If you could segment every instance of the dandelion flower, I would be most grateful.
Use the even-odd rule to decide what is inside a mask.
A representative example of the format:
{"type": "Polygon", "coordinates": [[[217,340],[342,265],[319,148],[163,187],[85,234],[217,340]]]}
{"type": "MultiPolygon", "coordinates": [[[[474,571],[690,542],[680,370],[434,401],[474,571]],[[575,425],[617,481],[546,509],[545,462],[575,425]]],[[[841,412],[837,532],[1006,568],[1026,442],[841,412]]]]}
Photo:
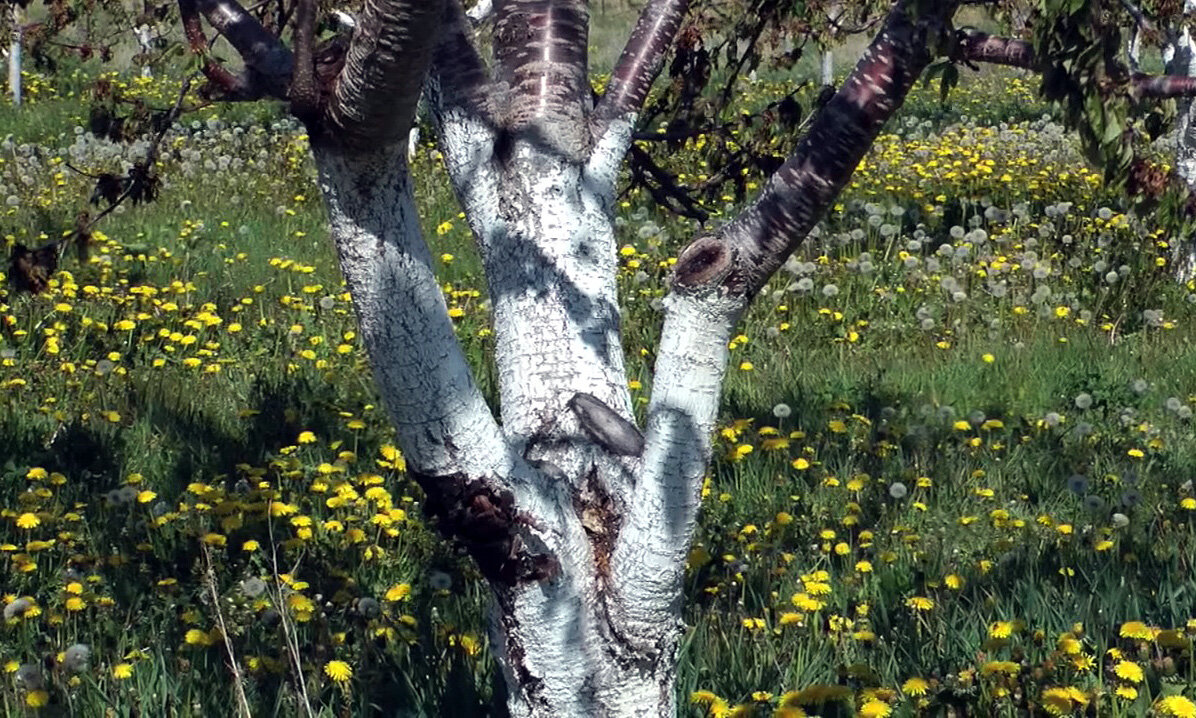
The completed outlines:
{"type": "Polygon", "coordinates": [[[410,585],[406,583],[399,583],[388,589],[384,596],[387,601],[397,602],[402,600],[410,594],[410,585]]]}
{"type": "Polygon", "coordinates": [[[112,669],[113,677],[118,680],[125,680],[130,678],[133,673],[133,668],[131,664],[124,662],[115,665],[112,669]]]}
{"type": "Polygon", "coordinates": [[[890,705],[882,700],[872,699],[867,702],[860,707],[858,715],[864,718],[885,718],[891,714],[892,710],[890,705]]]}
{"type": "Polygon", "coordinates": [[[1130,621],[1122,624],[1119,633],[1121,637],[1144,640],[1153,640],[1154,636],[1152,630],[1144,623],[1140,621],[1130,621]]]}
{"type": "Polygon", "coordinates": [[[919,596],[915,596],[907,599],[906,604],[911,609],[922,611],[928,611],[934,608],[935,602],[930,598],[919,596]]]}
{"type": "Polygon", "coordinates": [[[929,683],[923,678],[915,676],[908,679],[903,683],[901,689],[906,695],[915,696],[921,696],[926,694],[929,689],[929,683]]]}
{"type": "Polygon", "coordinates": [[[347,662],[337,660],[332,660],[325,664],[324,669],[325,674],[336,683],[342,683],[348,681],[352,676],[352,669],[347,662]]]}
{"type": "Polygon", "coordinates": [[[26,512],[18,516],[16,520],[16,524],[18,528],[28,530],[35,528],[41,524],[40,520],[34,513],[26,512]]]}
{"type": "Polygon", "coordinates": [[[1163,715],[1178,718],[1196,718],[1196,703],[1183,696],[1177,695],[1173,695],[1161,699],[1155,705],[1156,710],[1163,715]]]}
{"type": "Polygon", "coordinates": [[[46,706],[49,701],[49,694],[44,690],[34,690],[26,694],[25,701],[29,707],[38,708],[46,706]]]}
{"type": "Polygon", "coordinates": [[[1135,663],[1128,661],[1122,660],[1114,666],[1114,671],[1117,676],[1123,680],[1136,684],[1141,683],[1144,677],[1143,669],[1135,663]]]}

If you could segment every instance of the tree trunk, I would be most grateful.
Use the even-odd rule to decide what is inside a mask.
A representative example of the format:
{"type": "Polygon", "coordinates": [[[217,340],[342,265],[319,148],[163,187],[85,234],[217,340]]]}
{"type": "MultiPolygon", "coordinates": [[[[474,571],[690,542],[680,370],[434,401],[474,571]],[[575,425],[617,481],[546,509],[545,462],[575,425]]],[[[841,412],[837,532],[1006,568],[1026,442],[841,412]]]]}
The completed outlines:
{"type": "Polygon", "coordinates": [[[573,408],[569,401],[580,394],[631,427],[615,293],[616,262],[613,225],[613,175],[600,176],[599,163],[573,162],[525,143],[514,148],[498,185],[501,207],[467,205],[483,243],[492,290],[503,408],[503,428],[496,426],[460,352],[418,223],[403,149],[368,156],[317,144],[313,148],[330,215],[331,229],[381,394],[385,397],[411,472],[428,493],[428,506],[442,528],[469,549],[494,588],[489,633],[507,685],[509,708],[513,716],[673,715],[679,605],[649,620],[668,629],[664,642],[642,652],[624,638],[637,632],[610,610],[611,549],[639,458],[608,450],[593,439],[584,424],[587,406],[573,408]]]}

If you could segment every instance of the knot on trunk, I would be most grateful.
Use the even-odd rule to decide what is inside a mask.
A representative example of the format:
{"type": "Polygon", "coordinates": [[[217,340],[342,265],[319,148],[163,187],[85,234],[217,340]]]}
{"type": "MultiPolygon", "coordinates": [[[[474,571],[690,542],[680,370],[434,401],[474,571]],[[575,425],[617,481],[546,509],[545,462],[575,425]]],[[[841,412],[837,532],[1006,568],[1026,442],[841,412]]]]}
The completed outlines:
{"type": "Polygon", "coordinates": [[[601,400],[588,393],[577,393],[569,400],[568,405],[576,416],[582,429],[590,439],[613,454],[623,456],[640,456],[644,448],[644,438],[637,427],[601,400]]]}

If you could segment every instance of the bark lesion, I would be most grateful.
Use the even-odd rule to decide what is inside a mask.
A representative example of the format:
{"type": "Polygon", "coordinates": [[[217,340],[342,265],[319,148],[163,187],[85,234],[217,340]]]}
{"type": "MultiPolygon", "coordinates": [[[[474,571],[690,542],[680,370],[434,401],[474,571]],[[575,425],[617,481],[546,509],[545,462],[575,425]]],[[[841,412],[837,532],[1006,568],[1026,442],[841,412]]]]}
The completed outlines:
{"type": "Polygon", "coordinates": [[[461,474],[434,476],[413,473],[414,477],[426,494],[426,512],[435,519],[438,528],[445,537],[458,543],[472,556],[484,576],[496,587],[551,580],[561,573],[558,559],[548,551],[536,552],[522,535],[535,526],[535,520],[518,509],[512,492],[488,480],[467,477],[461,474]]]}
{"type": "Polygon", "coordinates": [[[589,541],[597,578],[600,584],[604,584],[609,580],[611,573],[611,558],[615,542],[622,526],[623,513],[599,477],[597,467],[592,466],[585,480],[573,495],[573,508],[589,541]]]}

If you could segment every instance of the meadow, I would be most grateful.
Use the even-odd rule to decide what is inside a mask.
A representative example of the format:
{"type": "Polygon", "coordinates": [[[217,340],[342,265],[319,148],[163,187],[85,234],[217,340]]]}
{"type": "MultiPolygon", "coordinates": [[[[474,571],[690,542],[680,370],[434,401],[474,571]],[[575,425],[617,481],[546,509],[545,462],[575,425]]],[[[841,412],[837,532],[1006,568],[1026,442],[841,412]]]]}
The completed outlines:
{"type": "MultiPolygon", "coordinates": [[[[735,338],[697,541],[689,558],[678,702],[688,716],[1196,715],[1196,436],[1196,283],[1176,281],[1177,239],[1104,186],[1027,78],[1007,72],[969,76],[944,105],[935,86],[919,87],[864,161],[831,213],[761,295],[735,338]]],[[[496,715],[484,617],[488,591],[475,568],[428,525],[375,392],[327,234],[305,135],[275,107],[210,107],[187,115],[167,136],[158,165],[164,182],[157,202],[120,208],[102,222],[89,258],[65,255],[49,290],[36,296],[0,288],[0,709],[6,715],[290,715],[496,715]]],[[[93,72],[27,77],[28,105],[0,112],[0,237],[32,246],[61,236],[92,193],[93,175],[141,158],[147,142],[111,143],[87,131],[93,72]]],[[[622,195],[618,218],[625,346],[635,401],[646,404],[669,266],[699,225],[663,211],[642,191],[622,195]]],[[[497,396],[486,293],[479,262],[433,146],[422,145],[414,161],[425,231],[460,338],[491,401],[497,396]]],[[[644,146],[685,182],[704,182],[700,135],[675,150],[644,146]]],[[[110,77],[118,94],[169,108],[178,80],[110,77]]],[[[741,107],[763,105],[787,89],[764,79],[743,86],[741,107]]],[[[727,194],[709,205],[712,224],[733,215],[742,200],[727,194]]]]}

